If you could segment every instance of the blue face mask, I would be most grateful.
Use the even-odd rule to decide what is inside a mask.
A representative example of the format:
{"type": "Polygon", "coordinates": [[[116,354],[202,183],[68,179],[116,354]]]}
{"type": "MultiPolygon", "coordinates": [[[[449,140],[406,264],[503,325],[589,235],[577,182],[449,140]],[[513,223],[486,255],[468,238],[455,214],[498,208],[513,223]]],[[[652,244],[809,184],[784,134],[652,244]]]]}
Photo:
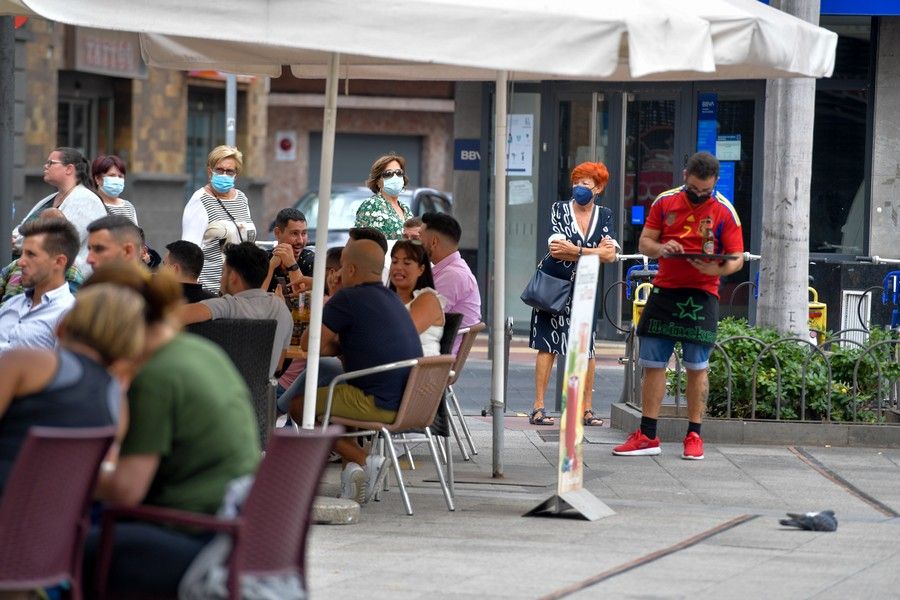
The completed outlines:
{"type": "Polygon", "coordinates": [[[582,206],[589,204],[592,200],[594,196],[593,191],[589,188],[581,185],[573,186],[572,196],[575,202],[582,206]]]}
{"type": "Polygon", "coordinates": [[[108,176],[104,176],[101,188],[104,193],[113,198],[118,198],[124,189],[125,181],[123,177],[108,176]]]}
{"type": "Polygon", "coordinates": [[[383,191],[391,196],[398,196],[403,189],[404,185],[404,178],[399,176],[395,175],[383,181],[383,191]]]}
{"type": "Polygon", "coordinates": [[[214,190],[219,193],[228,193],[234,186],[235,177],[223,174],[213,173],[210,182],[211,185],[214,190]]]}

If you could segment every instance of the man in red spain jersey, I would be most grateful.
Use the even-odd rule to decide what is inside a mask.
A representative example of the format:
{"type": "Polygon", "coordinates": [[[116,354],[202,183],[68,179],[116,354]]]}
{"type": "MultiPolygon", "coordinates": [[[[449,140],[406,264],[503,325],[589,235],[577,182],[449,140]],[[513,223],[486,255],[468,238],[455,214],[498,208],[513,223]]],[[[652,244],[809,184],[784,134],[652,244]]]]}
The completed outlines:
{"type": "Polygon", "coordinates": [[[720,277],[736,272],[742,268],[743,239],[740,221],[732,203],[715,190],[719,172],[719,162],[711,153],[699,152],[690,158],[683,173],[684,186],[660,194],[652,205],[639,241],[640,252],[659,261],[659,269],[638,326],[640,364],[645,368],[642,386],[642,416],[640,428],[621,445],[614,448],[613,454],[623,456],[659,455],[661,446],[656,435],[657,421],[666,386],[666,366],[672,354],[675,342],[682,343],[683,364],[687,372],[687,396],[689,423],[682,458],[696,460],[704,459],[700,429],[709,389],[707,371],[718,322],[718,293],[720,277]],[[681,254],[707,255],[711,258],[684,258],[681,254]],[[721,255],[738,256],[732,260],[721,259],[721,255]]]}

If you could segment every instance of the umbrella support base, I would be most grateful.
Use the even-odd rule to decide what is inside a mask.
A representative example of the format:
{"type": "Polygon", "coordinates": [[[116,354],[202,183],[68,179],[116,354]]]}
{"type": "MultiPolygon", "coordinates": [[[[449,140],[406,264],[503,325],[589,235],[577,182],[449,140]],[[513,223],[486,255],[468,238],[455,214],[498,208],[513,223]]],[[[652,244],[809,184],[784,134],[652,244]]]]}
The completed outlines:
{"type": "Polygon", "coordinates": [[[522,516],[532,516],[576,518],[593,521],[616,514],[611,508],[586,489],[582,488],[575,490],[554,495],[526,513],[522,516]]]}

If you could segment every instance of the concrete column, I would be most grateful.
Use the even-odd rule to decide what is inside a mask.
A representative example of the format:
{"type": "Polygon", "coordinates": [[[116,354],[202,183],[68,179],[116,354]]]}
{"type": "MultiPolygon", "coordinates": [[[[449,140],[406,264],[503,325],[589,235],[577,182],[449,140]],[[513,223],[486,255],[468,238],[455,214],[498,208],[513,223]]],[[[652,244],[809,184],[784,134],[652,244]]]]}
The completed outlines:
{"type": "MultiPolygon", "coordinates": [[[[454,215],[462,227],[461,249],[477,249],[480,214],[479,194],[480,178],[480,171],[453,171],[452,179],[454,200],[454,215]]],[[[455,97],[455,109],[453,125],[453,139],[478,139],[481,135],[482,84],[478,82],[462,82],[456,84],[455,97]]],[[[482,160],[486,160],[487,152],[483,147],[481,153],[482,160]]]]}
{"type": "Polygon", "coordinates": [[[882,17],[879,32],[876,80],[874,96],[874,123],[870,217],[870,254],[888,258],[900,258],[900,248],[896,243],[900,222],[900,138],[897,134],[900,129],[900,17],[882,17]]]}

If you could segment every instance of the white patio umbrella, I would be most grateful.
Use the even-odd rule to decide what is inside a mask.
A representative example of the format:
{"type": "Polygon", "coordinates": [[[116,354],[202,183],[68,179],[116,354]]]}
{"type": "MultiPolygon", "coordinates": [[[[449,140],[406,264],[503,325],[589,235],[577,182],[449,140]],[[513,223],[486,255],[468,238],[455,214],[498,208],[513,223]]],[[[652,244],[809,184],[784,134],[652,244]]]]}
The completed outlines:
{"type": "MultiPolygon", "coordinates": [[[[327,231],[338,78],[496,80],[495,153],[493,344],[494,455],[497,474],[498,445],[502,445],[503,345],[505,262],[504,244],[506,193],[506,91],[508,79],[671,80],[822,77],[832,74],[837,35],[752,0],[553,0],[397,0],[388,4],[341,0],[156,0],[148,3],[131,0],[0,0],[0,9],[19,6],[61,23],[98,28],[140,32],[144,59],[151,65],[179,69],[216,69],[228,72],[279,75],[283,64],[290,64],[295,76],[327,79],[320,179],[319,231],[327,231]]],[[[315,397],[326,235],[317,239],[306,397],[315,397]]],[[[302,426],[313,427],[313,403],[307,402],[302,426]]]]}

